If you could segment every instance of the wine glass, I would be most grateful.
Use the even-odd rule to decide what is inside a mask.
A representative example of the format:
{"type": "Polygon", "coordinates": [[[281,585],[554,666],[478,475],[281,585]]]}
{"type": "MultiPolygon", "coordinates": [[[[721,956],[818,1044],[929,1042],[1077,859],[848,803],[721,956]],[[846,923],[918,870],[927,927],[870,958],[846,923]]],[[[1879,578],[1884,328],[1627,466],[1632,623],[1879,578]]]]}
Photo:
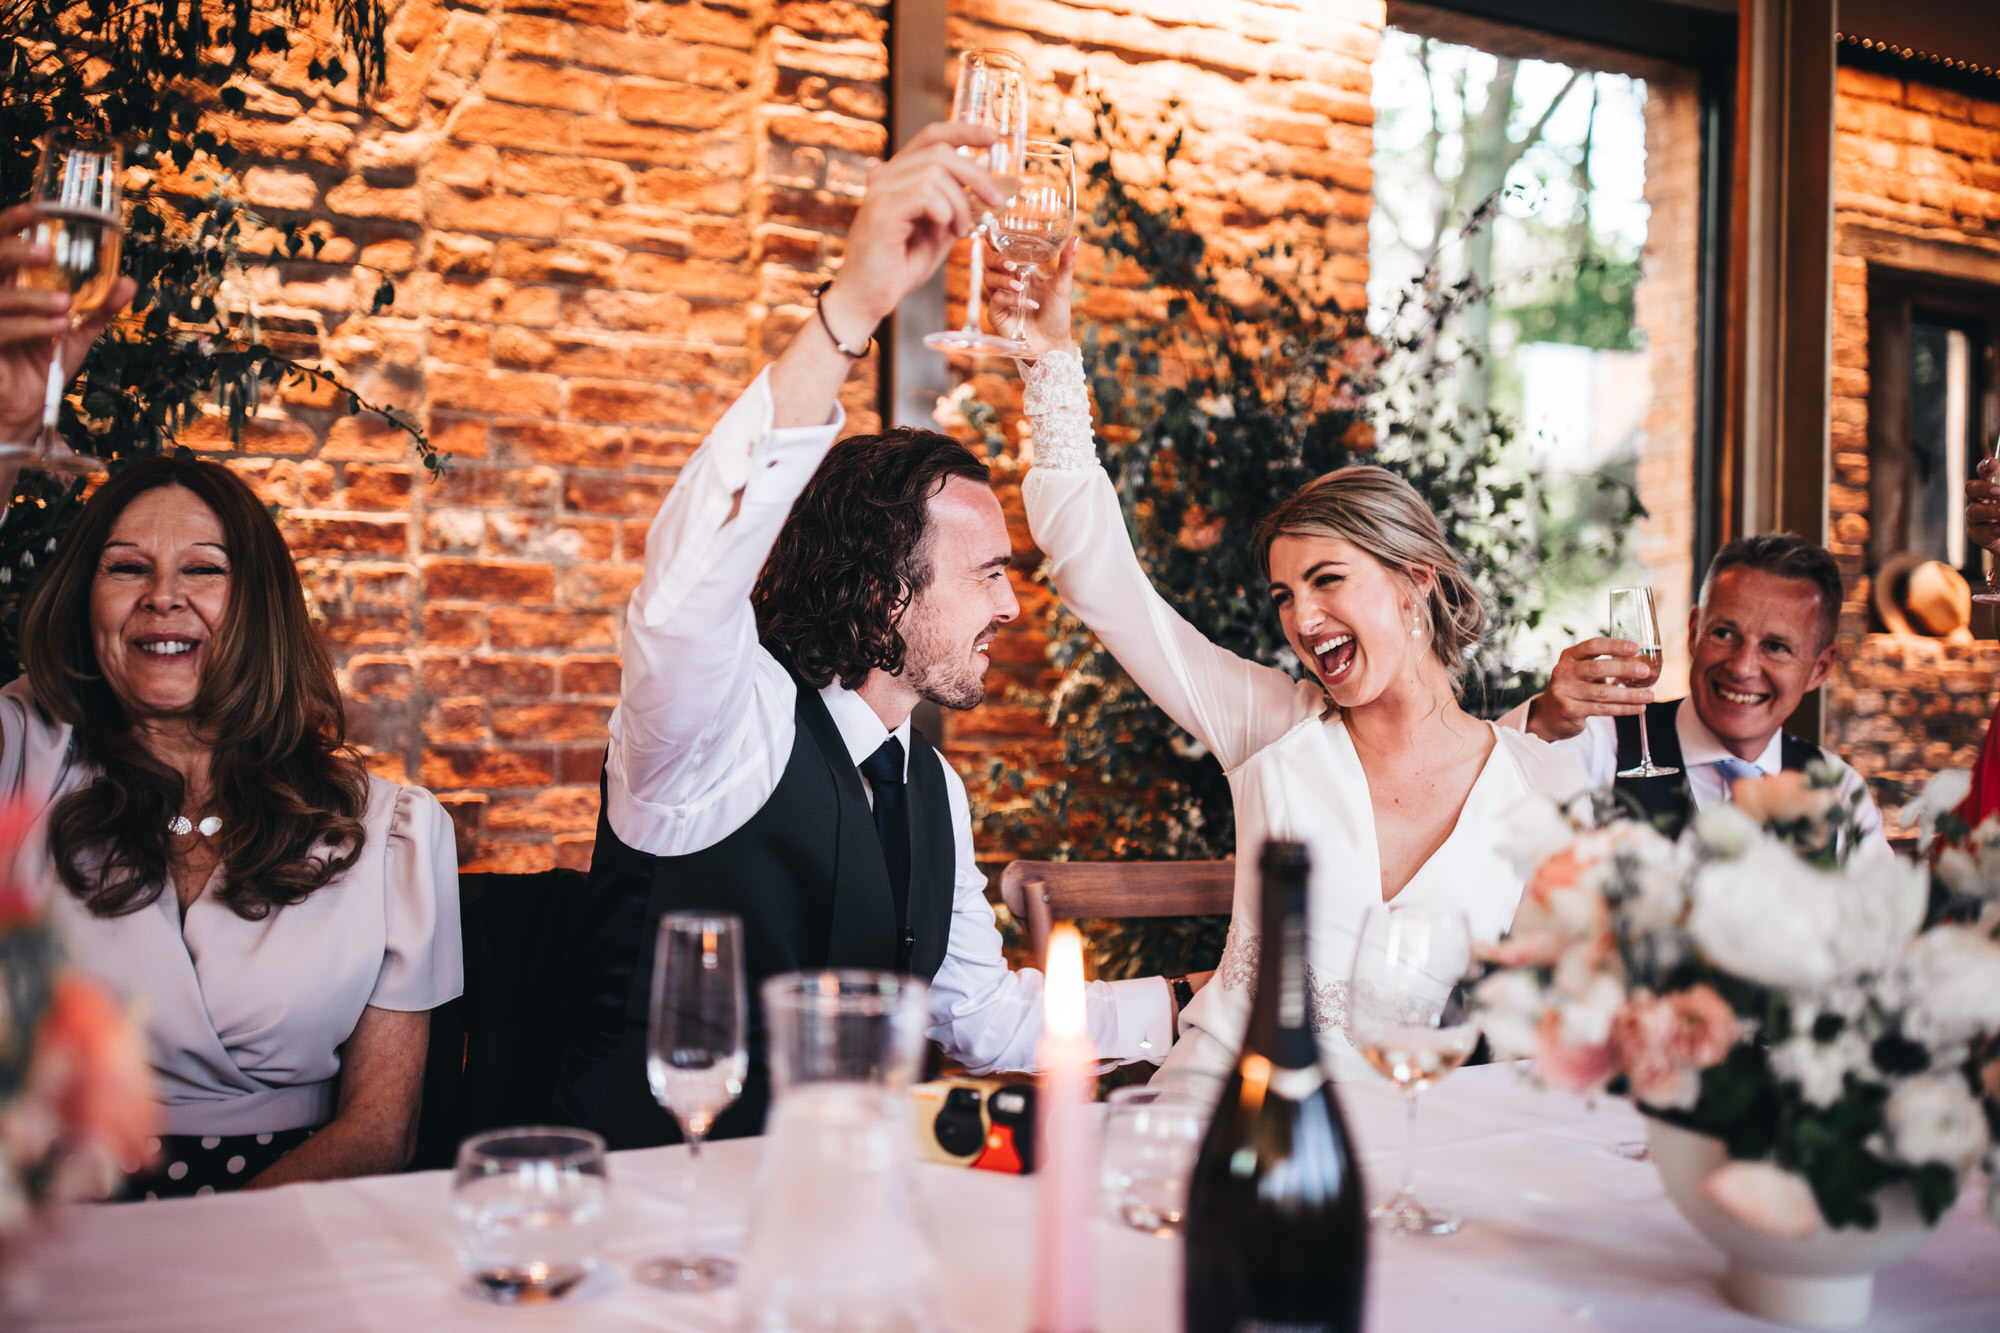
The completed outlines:
{"type": "MultiPolygon", "coordinates": [[[[980,156],[1004,195],[1011,196],[1018,187],[1026,146],[1026,70],[1020,59],[1002,50],[974,49],[961,54],[952,115],[954,121],[993,129],[999,137],[985,149],[960,149],[969,156],[980,156]]],[[[959,329],[934,332],[925,337],[926,345],[939,350],[994,355],[1018,355],[1027,351],[1026,343],[980,330],[984,283],[984,245],[996,221],[992,212],[983,211],[970,239],[969,284],[964,322],[959,329]]]]}
{"type": "MultiPolygon", "coordinates": [[[[1663,658],[1662,642],[1653,593],[1650,587],[1613,588],[1610,593],[1610,635],[1629,640],[1638,644],[1640,659],[1649,669],[1643,679],[1626,679],[1629,688],[1649,688],[1659,677],[1663,658]]],[[[1671,776],[1680,772],[1679,768],[1657,765],[1652,761],[1646,716],[1640,714],[1641,763],[1635,767],[1617,772],[1619,778],[1671,776]]]]}
{"type": "Polygon", "coordinates": [[[1183,1218],[1191,1179],[1207,1126],[1207,1106],[1184,1100],[1155,1087],[1142,1085],[1116,1088],[1107,1099],[1100,1155],[1100,1182],[1109,1212],[1128,1226],[1160,1236],[1178,1233],[1183,1218]]]}
{"type": "MultiPolygon", "coordinates": [[[[1015,264],[1024,283],[1039,273],[1041,265],[1053,263],[1075,230],[1076,190],[1073,154],[1067,146],[1044,140],[1028,140],[1022,159],[1019,189],[994,221],[993,246],[1003,258],[1015,264]]],[[[1028,310],[1024,301],[1019,308],[1014,340],[1023,342],[1028,310]]]]}
{"type": "MultiPolygon", "coordinates": [[[[21,285],[71,295],[71,327],[100,309],[118,282],[122,241],[122,149],[116,141],[71,131],[55,131],[46,139],[36,175],[33,215],[21,238],[50,248],[53,257],[45,264],[20,269],[16,279],[21,285]]],[[[0,462],[78,474],[103,470],[102,460],[70,450],[56,427],[68,377],[62,358],[63,337],[53,337],[41,428],[35,441],[0,441],[0,462]]]]}
{"type": "Polygon", "coordinates": [[[734,1282],[737,1266],[727,1258],[700,1253],[698,1168],[702,1141],[717,1119],[741,1094],[748,1066],[745,1032],[746,1001],[742,951],[742,924],[738,916],[673,911],[662,916],[657,939],[650,1014],[647,1075],[655,1100],[675,1117],[690,1150],[683,1186],[689,1220],[684,1253],[647,1260],[634,1271],[639,1281],[670,1291],[705,1291],[734,1282]]]}
{"type": "Polygon", "coordinates": [[[1414,1186],[1415,1128],[1419,1094],[1468,1060],[1479,1038],[1464,1000],[1473,959],[1469,925],[1463,912],[1383,903],[1370,908],[1363,921],[1347,997],[1350,1041],[1372,1066],[1394,1082],[1407,1100],[1407,1127],[1404,1176],[1399,1189],[1370,1209],[1370,1221],[1377,1229],[1413,1235],[1448,1235],[1460,1229],[1459,1217],[1418,1201],[1414,1186]]]}
{"type": "Polygon", "coordinates": [[[496,1129],[470,1137],[460,1146],[453,1177],[454,1244],[474,1294],[499,1304],[527,1304],[557,1300],[574,1290],[597,1266],[608,1228],[607,1188],[604,1139],[588,1130],[548,1127],[496,1129]]]}

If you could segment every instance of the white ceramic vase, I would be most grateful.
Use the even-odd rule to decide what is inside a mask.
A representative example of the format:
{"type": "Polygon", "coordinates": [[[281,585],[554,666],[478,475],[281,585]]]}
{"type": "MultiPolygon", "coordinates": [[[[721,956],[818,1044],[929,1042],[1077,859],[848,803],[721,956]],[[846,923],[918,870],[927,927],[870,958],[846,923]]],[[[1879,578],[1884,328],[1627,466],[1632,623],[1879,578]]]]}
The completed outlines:
{"type": "Polygon", "coordinates": [[[1859,1327],[1869,1316],[1875,1270],[1912,1255],[1931,1236],[1906,1185],[1880,1191],[1874,1199],[1881,1214],[1876,1228],[1827,1228],[1808,1240],[1777,1236],[1749,1227],[1715,1206],[1701,1191],[1705,1179],[1728,1160],[1722,1141],[1648,1118],[1651,1153],[1668,1193],[1682,1215],[1728,1258],[1722,1291],[1734,1306],[1758,1318],[1802,1328],[1830,1329],[1859,1327]]]}

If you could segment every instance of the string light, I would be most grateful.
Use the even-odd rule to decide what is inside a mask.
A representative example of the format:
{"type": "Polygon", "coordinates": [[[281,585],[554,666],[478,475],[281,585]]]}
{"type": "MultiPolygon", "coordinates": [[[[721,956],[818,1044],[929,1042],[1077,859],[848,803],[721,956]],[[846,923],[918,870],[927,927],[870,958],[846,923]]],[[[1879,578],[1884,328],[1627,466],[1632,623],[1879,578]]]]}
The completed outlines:
{"type": "Polygon", "coordinates": [[[1968,73],[1975,73],[1988,78],[2000,79],[2000,69],[1936,53],[1927,52],[1852,34],[1836,33],[1836,41],[1841,44],[1872,52],[1878,51],[1908,61],[1916,61],[1968,73]]]}

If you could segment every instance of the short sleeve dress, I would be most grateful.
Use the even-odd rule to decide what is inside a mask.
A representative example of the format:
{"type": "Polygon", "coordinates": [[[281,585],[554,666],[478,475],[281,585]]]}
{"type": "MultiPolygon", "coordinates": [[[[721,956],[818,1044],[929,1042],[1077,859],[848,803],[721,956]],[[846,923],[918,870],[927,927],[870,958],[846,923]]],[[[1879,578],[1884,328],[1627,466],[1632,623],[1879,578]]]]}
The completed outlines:
{"type": "Polygon", "coordinates": [[[45,844],[48,806],[90,780],[92,770],[74,755],[69,727],[48,717],[24,679],[0,688],[0,794],[21,796],[44,810],[21,851],[15,872],[37,889],[64,933],[75,965],[123,997],[142,1002],[167,1134],[202,1139],[305,1131],[327,1123],[335,1110],[340,1053],[367,1007],[426,1012],[461,994],[463,984],[455,847],[450,819],[430,792],[370,778],[363,822],[367,834],[358,860],[345,873],[304,900],[253,921],[238,916],[218,899],[223,870],[183,916],[171,884],[142,909],[116,917],[96,917],[60,883],[45,844]]]}

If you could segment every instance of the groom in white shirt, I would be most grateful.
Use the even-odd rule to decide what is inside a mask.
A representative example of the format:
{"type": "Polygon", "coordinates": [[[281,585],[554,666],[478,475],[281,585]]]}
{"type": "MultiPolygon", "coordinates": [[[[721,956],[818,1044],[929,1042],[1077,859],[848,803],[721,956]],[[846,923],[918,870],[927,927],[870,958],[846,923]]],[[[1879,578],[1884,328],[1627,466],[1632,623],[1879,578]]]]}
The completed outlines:
{"type": "Polygon", "coordinates": [[[1683,700],[1654,702],[1652,690],[1632,685],[1649,674],[1631,641],[1594,637],[1562,652],[1547,689],[1500,720],[1571,752],[1581,763],[1592,788],[1618,787],[1676,827],[1702,806],[1729,799],[1732,780],[1826,761],[1841,773],[1842,791],[1860,793],[1859,819],[1866,839],[1886,846],[1880,812],[1860,775],[1832,753],[1780,730],[1806,693],[1819,687],[1831,667],[1842,586],[1837,565],[1828,551],[1789,533],[1759,535],[1725,544],[1710,564],[1689,622],[1690,692],[1683,700]],[[1638,720],[1643,715],[1655,763],[1682,771],[1668,778],[1618,778],[1638,761],[1638,720]]]}
{"type": "MultiPolygon", "coordinates": [[[[992,636],[1019,611],[1007,577],[1013,546],[983,463],[950,437],[910,429],[842,440],[838,390],[877,326],[971,228],[968,194],[986,208],[1004,202],[987,173],[955,149],[991,141],[988,130],[934,124],[873,173],[838,275],[787,348],[717,423],[672,488],[647,536],[645,573],[627,611],[621,701],[611,720],[593,882],[598,899],[618,904],[591,989],[621,1016],[595,1034],[599,1058],[574,1061],[557,1098],[560,1111],[605,1133],[615,1147],[673,1141],[676,1129],[648,1094],[643,1065],[652,944],[661,912],[696,908],[742,916],[752,1012],[752,1073],[742,1099],[711,1131],[721,1136],[759,1132],[767,1099],[756,985],[774,972],[855,966],[907,972],[930,982],[931,1037],[973,1072],[1032,1068],[1040,1021],[1040,973],[1008,969],[975,853],[963,782],[909,722],[920,700],[964,710],[981,702],[992,636]]],[[[1091,986],[1090,1032],[1107,1062],[1163,1058],[1175,1035],[1175,992],[1158,978],[1091,986]]]]}

